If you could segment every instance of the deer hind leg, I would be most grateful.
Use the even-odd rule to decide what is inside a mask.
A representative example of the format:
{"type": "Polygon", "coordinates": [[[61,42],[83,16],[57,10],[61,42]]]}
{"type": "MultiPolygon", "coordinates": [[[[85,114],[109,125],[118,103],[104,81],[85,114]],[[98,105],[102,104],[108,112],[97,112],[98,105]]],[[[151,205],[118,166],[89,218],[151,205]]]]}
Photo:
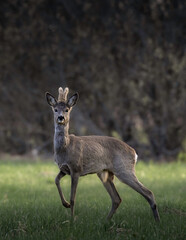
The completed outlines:
{"type": "Polygon", "coordinates": [[[56,176],[55,181],[57,187],[61,200],[62,203],[64,207],[69,208],[70,208],[70,204],[66,201],[61,188],[60,186],[60,182],[61,178],[63,178],[66,174],[61,171],[60,171],[58,175],[56,176]]]}
{"type": "Polygon", "coordinates": [[[127,175],[125,171],[125,173],[116,174],[119,180],[128,185],[143,196],[148,202],[152,210],[154,217],[156,221],[159,221],[160,219],[158,211],[155,200],[154,195],[154,194],[141,183],[139,182],[137,178],[133,172],[131,173],[127,173],[127,175]]]}
{"type": "Polygon", "coordinates": [[[97,174],[98,176],[101,180],[103,184],[110,196],[112,201],[112,207],[107,217],[107,219],[111,219],[114,213],[115,213],[121,202],[121,199],[117,191],[113,182],[114,177],[113,173],[105,171],[102,172],[97,174]]]}

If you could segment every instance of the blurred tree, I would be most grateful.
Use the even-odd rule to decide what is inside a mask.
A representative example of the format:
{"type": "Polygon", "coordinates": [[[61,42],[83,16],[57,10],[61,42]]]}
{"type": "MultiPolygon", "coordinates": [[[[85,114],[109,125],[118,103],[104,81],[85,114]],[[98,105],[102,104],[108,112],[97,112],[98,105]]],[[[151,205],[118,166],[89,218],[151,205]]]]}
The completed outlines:
{"type": "Polygon", "coordinates": [[[186,91],[185,70],[186,63],[185,50],[185,31],[186,27],[185,14],[186,6],[184,1],[172,0],[163,1],[159,0],[138,1],[134,0],[119,1],[109,0],[96,1],[70,0],[45,0],[13,1],[7,0],[1,4],[0,11],[0,87],[1,91],[0,112],[0,136],[1,151],[19,153],[24,153],[35,149],[37,153],[52,149],[52,118],[44,98],[44,91],[51,91],[55,96],[58,86],[68,86],[73,91],[80,91],[80,100],[76,110],[76,114],[72,115],[72,130],[78,134],[106,134],[119,137],[136,147],[142,158],[149,157],[175,157],[184,147],[186,129],[185,125],[186,113],[186,91]]]}

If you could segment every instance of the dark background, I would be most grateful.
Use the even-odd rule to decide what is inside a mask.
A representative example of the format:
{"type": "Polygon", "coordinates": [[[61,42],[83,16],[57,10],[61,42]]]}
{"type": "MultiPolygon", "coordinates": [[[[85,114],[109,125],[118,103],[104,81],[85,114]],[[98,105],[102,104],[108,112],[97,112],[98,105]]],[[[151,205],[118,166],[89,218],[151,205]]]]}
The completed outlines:
{"type": "Polygon", "coordinates": [[[46,102],[44,94],[47,90],[56,96],[58,87],[70,87],[70,95],[77,91],[80,95],[79,102],[72,112],[70,131],[78,135],[94,134],[114,136],[122,139],[135,148],[142,159],[168,160],[177,159],[179,153],[184,153],[186,146],[186,58],[185,54],[186,46],[185,41],[186,17],[186,8],[185,1],[151,0],[144,1],[136,0],[117,1],[111,0],[92,1],[74,0],[45,0],[14,1],[8,0],[2,2],[0,8],[0,152],[7,152],[13,154],[23,154],[30,153],[34,155],[46,153],[52,153],[53,117],[50,109],[46,102]]]}

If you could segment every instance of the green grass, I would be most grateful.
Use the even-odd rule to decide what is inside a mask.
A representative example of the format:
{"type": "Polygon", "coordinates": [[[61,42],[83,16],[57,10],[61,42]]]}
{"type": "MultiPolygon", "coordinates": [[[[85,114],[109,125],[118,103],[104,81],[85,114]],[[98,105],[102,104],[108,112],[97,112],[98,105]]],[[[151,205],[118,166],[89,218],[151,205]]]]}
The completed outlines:
{"type": "MultiPolygon", "coordinates": [[[[73,226],[70,222],[70,209],[64,208],[61,204],[56,187],[54,183],[54,179],[58,172],[58,168],[53,162],[35,161],[6,159],[1,158],[0,165],[0,239],[29,239],[40,240],[55,239],[66,240],[85,239],[89,240],[122,239],[146,239],[151,240],[156,239],[161,240],[180,239],[186,239],[186,164],[182,162],[156,164],[152,163],[147,164],[139,162],[136,167],[136,172],[139,179],[145,185],[154,192],[159,209],[161,221],[158,225],[154,220],[149,205],[139,194],[127,186],[115,179],[115,184],[123,201],[111,221],[107,223],[106,218],[111,206],[111,202],[109,196],[96,175],[91,175],[81,178],[78,185],[75,209],[75,218],[73,226]]],[[[69,199],[70,191],[70,179],[67,175],[61,182],[67,199],[69,199]]]]}

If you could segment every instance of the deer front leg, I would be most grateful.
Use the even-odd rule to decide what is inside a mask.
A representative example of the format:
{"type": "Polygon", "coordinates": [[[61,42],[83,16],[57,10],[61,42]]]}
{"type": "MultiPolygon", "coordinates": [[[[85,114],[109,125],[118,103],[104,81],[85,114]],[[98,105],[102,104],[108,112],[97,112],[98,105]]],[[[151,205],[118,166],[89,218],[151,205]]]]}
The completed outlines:
{"type": "Polygon", "coordinates": [[[70,202],[71,214],[72,219],[74,215],[74,205],[76,193],[77,186],[79,178],[79,174],[72,174],[71,177],[71,193],[70,202]]]}
{"type": "Polygon", "coordinates": [[[70,208],[70,204],[66,201],[60,186],[60,182],[61,178],[65,176],[66,174],[61,171],[60,171],[58,175],[56,176],[55,181],[57,187],[61,200],[64,207],[69,208],[70,208]]]}

